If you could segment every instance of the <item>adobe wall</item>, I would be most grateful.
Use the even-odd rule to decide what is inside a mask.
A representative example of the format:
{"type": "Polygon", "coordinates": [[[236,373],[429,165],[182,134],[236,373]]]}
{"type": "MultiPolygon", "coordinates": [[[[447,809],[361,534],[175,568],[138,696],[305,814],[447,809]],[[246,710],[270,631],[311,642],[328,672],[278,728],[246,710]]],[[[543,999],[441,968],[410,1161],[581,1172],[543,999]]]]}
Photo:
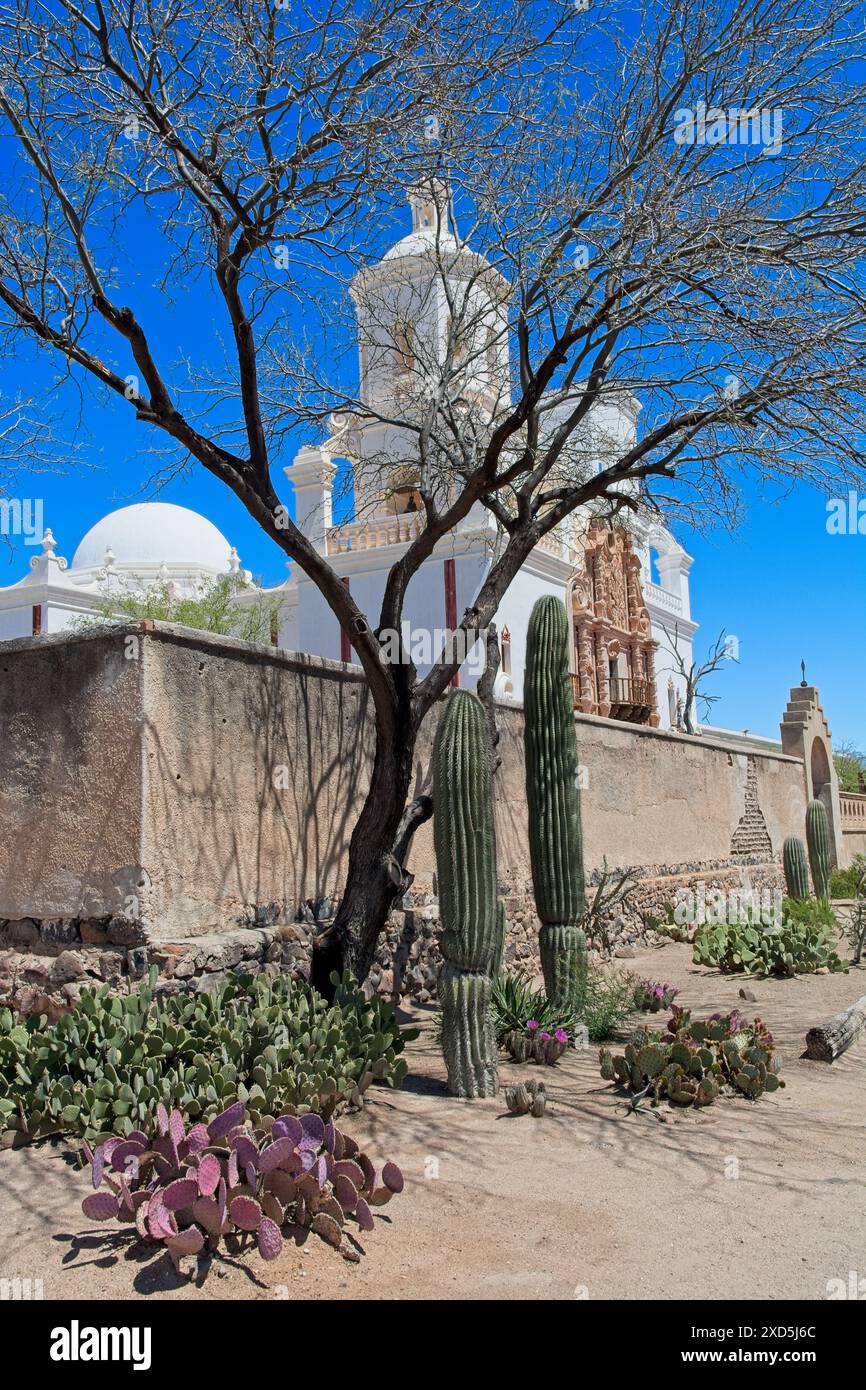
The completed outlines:
{"type": "MultiPolygon", "coordinates": [[[[312,925],[305,901],[339,897],[349,834],[365,790],[372,736],[366,689],[357,669],[163,625],[145,624],[99,636],[22,639],[0,647],[0,995],[28,1007],[56,1007],[89,981],[139,975],[154,961],[169,982],[215,980],[234,968],[306,969],[312,925]]],[[[684,882],[757,887],[779,883],[778,857],[784,836],[804,820],[804,769],[797,759],[589,717],[577,718],[587,868],[636,866],[642,874],[641,906],[660,909],[684,882]]],[[[533,959],[537,927],[532,908],[523,775],[522,708],[499,707],[502,765],[495,784],[500,889],[510,915],[507,960],[533,959]]],[[[389,992],[396,984],[423,996],[435,979],[435,865],[429,824],[418,834],[409,866],[416,877],[405,913],[396,911],[374,969],[374,984],[389,992]]],[[[436,711],[418,746],[418,788],[423,787],[436,711]]],[[[621,951],[636,934],[635,918],[617,924],[621,951]]]]}

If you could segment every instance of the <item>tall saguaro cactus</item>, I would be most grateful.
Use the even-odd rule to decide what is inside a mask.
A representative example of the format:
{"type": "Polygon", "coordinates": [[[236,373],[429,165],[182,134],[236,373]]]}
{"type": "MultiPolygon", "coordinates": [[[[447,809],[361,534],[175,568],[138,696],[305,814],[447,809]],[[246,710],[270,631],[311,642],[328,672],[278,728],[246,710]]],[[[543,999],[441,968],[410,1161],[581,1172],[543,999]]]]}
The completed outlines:
{"type": "Polygon", "coordinates": [[[549,999],[566,1006],[573,1004],[586,961],[586,939],[579,925],[585,908],[585,888],[576,741],[571,680],[568,663],[568,620],[563,603],[552,595],[540,598],[533,607],[528,628],[524,688],[526,780],[531,860],[536,907],[541,923],[539,942],[546,991],[549,999]]]}
{"type": "Polygon", "coordinates": [[[810,866],[815,896],[822,901],[829,901],[831,870],[830,835],[829,821],[824,803],[814,798],[808,804],[806,814],[806,833],[810,866]]]}
{"type": "Polygon", "coordinates": [[[465,1097],[495,1096],[498,1089],[497,1047],[490,1014],[493,975],[501,960],[504,913],[496,898],[497,887],[490,759],[485,713],[480,701],[469,692],[455,691],[450,695],[438,729],[433,753],[434,833],[441,919],[445,927],[439,944],[444,958],[437,986],[443,1017],[443,1049],[451,1094],[465,1097]]]}
{"type": "Polygon", "coordinates": [[[805,900],[809,898],[809,879],[805,846],[799,837],[789,835],[783,843],[783,865],[788,897],[797,900],[805,900]]]}

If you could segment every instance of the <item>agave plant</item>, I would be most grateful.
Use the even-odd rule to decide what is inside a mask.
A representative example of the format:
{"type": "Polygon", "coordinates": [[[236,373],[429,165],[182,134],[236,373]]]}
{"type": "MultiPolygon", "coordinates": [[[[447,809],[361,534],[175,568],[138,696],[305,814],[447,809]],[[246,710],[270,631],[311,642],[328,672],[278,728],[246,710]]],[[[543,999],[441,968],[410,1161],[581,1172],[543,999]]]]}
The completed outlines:
{"type": "Polygon", "coordinates": [[[206,1245],[218,1252],[222,1237],[255,1238],[262,1259],[275,1260],[283,1246],[282,1229],[289,1224],[309,1228],[334,1248],[341,1248],[346,1223],[353,1220],[362,1232],[373,1229],[372,1208],[381,1207],[403,1189],[403,1176],[395,1163],[386,1162],[380,1174],[356,1141],[314,1112],[265,1117],[255,1129],[247,1125],[245,1104],[237,1101],[206,1124],[197,1123],[188,1129],[180,1111],[157,1106],[156,1134],[150,1137],[142,1130],[107,1139],[94,1150],[85,1140],[82,1147],[90,1167],[94,1191],[81,1202],[84,1215],[93,1220],[133,1223],[140,1237],[163,1243],[177,1268],[184,1257],[196,1256],[206,1245]]]}
{"type": "Polygon", "coordinates": [[[554,1035],[558,1029],[565,1030],[571,1037],[577,1020],[570,1010],[559,1008],[549,1001],[543,990],[535,989],[519,974],[498,975],[494,981],[491,1003],[491,1013],[498,1043],[505,1046],[509,1034],[526,1032],[531,1022],[537,1025],[539,1030],[554,1035]]]}

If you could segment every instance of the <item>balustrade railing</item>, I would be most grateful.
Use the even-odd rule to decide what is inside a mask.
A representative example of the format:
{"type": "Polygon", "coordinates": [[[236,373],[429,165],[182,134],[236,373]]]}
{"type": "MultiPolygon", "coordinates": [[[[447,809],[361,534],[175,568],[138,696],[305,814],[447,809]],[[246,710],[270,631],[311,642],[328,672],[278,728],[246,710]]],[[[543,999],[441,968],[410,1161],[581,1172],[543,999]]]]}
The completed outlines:
{"type": "MultiPolygon", "coordinates": [[[[649,682],[641,679],[616,677],[611,677],[609,681],[609,703],[613,706],[631,706],[642,709],[648,709],[653,707],[649,682]]],[[[579,708],[581,700],[580,676],[572,673],[573,699],[575,708],[579,708]]]]}
{"type": "Polygon", "coordinates": [[[843,830],[853,830],[866,829],[866,793],[839,792],[841,818],[843,830]]]}
{"type": "Polygon", "coordinates": [[[394,517],[371,521],[346,523],[331,529],[327,536],[327,550],[330,555],[352,550],[371,550],[399,544],[407,544],[416,538],[424,528],[424,518],[418,513],[405,513],[394,517]]]}

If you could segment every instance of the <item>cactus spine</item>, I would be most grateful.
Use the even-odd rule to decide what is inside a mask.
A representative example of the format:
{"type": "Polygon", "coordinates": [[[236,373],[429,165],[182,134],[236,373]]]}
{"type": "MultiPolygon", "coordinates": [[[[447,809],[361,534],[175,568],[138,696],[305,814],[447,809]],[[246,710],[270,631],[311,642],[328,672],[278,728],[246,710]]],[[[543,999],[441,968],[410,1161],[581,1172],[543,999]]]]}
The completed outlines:
{"type": "Polygon", "coordinates": [[[492,977],[501,960],[504,909],[495,896],[497,889],[490,761],[486,723],[482,705],[474,695],[459,690],[451,693],[437,732],[433,756],[434,796],[434,834],[441,918],[444,928],[439,945],[444,959],[439,976],[438,989],[443,1018],[443,1049],[451,1094],[465,1097],[495,1096],[498,1089],[497,1046],[490,1016],[492,977]]]}
{"type": "Polygon", "coordinates": [[[526,775],[531,860],[536,908],[542,924],[538,937],[547,998],[564,1006],[573,1005],[586,964],[586,939],[579,925],[586,907],[575,729],[571,679],[568,666],[568,621],[563,603],[550,594],[536,601],[528,625],[526,668],[524,688],[526,775]]]}
{"type": "Polygon", "coordinates": [[[783,847],[783,864],[788,898],[805,901],[810,895],[806,850],[802,840],[794,835],[785,840],[783,847]]]}
{"type": "Polygon", "coordinates": [[[829,901],[829,893],[831,870],[830,839],[829,822],[825,806],[820,800],[814,799],[808,803],[806,814],[806,832],[809,860],[815,894],[817,898],[823,901],[829,901]]]}

